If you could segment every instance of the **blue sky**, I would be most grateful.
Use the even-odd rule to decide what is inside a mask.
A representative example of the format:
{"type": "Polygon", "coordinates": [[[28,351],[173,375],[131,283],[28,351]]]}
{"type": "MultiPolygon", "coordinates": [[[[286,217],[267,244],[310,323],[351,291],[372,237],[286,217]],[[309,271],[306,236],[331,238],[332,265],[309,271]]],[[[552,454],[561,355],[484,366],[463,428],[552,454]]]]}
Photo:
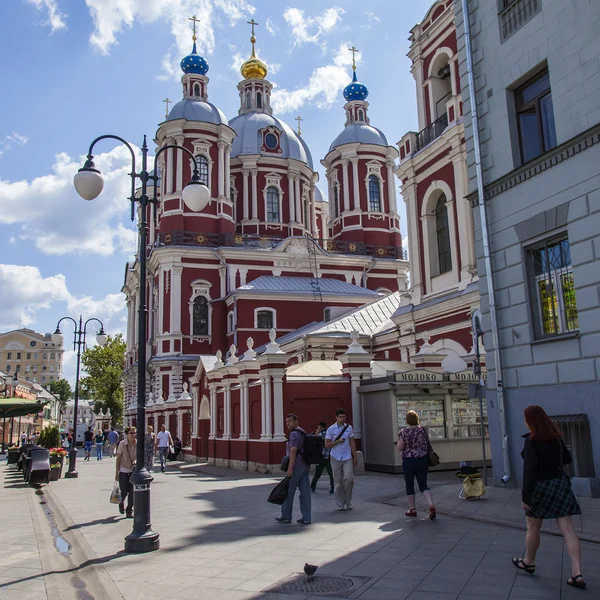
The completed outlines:
{"type": "MultiPolygon", "coordinates": [[[[0,228],[0,331],[26,326],[41,332],[52,331],[62,315],[100,317],[111,333],[124,330],[124,302],[120,293],[125,264],[135,245],[134,227],[128,218],[129,159],[125,150],[107,142],[97,147],[97,163],[105,174],[105,191],[96,201],[86,203],[72,189],[72,178],[93,138],[104,133],[118,134],[139,147],[144,133],[151,139],[164,116],[163,99],[181,100],[179,61],[191,48],[191,31],[188,17],[195,13],[201,21],[197,46],[210,65],[209,99],[231,118],[238,114],[239,63],[250,54],[248,19],[257,20],[258,55],[270,66],[269,80],[276,85],[272,101],[277,115],[292,125],[297,114],[303,118],[302,130],[320,172],[322,190],[325,177],[319,161],[344,125],[342,89],[351,78],[351,54],[346,49],[353,44],[361,51],[358,57],[358,78],[369,87],[370,122],[384,132],[392,145],[407,131],[417,128],[415,89],[407,57],[409,30],[423,18],[432,0],[317,1],[243,0],[3,0],[0,4],[0,40],[2,91],[0,98],[0,228]]],[[[64,372],[72,380],[75,360],[67,353],[64,372]]],[[[400,214],[405,214],[399,195],[400,214]]]]}

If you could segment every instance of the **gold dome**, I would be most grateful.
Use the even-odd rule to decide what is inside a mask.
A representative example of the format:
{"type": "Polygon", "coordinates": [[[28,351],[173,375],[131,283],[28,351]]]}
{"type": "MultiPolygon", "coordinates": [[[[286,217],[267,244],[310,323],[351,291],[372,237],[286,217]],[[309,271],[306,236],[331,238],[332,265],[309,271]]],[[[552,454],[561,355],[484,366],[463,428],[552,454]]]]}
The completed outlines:
{"type": "Polygon", "coordinates": [[[241,68],[241,74],[246,79],[262,79],[266,78],[268,71],[266,64],[256,57],[255,50],[255,45],[256,39],[253,35],[251,39],[252,47],[252,53],[250,58],[244,62],[241,68]]]}

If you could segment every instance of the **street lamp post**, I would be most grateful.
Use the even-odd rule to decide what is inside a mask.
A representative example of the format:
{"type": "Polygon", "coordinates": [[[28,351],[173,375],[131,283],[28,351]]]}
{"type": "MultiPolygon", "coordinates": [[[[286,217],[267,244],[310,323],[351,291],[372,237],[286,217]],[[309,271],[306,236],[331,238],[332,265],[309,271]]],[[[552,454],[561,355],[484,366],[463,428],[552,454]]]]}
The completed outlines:
{"type": "Polygon", "coordinates": [[[97,342],[100,346],[105,346],[107,339],[102,322],[96,318],[90,318],[83,324],[81,315],[79,318],[79,323],[71,317],[67,316],[60,319],[57,324],[56,330],[52,336],[53,342],[59,346],[62,345],[64,337],[60,330],[60,325],[63,320],[71,320],[75,326],[73,348],[77,352],[76,375],[74,402],[73,427],[73,444],[69,451],[69,465],[68,470],[65,474],[65,478],[75,478],[79,476],[76,470],[76,462],[77,450],[76,446],[77,430],[77,421],[79,394],[80,363],[82,350],[85,350],[86,342],[87,326],[91,321],[95,321],[99,323],[101,328],[96,338],[97,342]]]}
{"type": "Polygon", "coordinates": [[[132,170],[130,176],[132,180],[131,195],[129,199],[131,203],[131,217],[133,221],[136,201],[141,206],[139,224],[139,251],[138,255],[140,272],[138,324],[137,412],[136,417],[137,439],[136,467],[130,479],[134,490],[134,515],[133,530],[125,539],[125,551],[137,553],[150,552],[159,548],[159,534],[152,530],[150,512],[150,485],[153,478],[144,465],[146,374],[146,324],[147,310],[146,297],[148,218],[147,211],[148,205],[152,203],[154,219],[156,218],[158,172],[157,171],[158,158],[161,153],[170,148],[182,150],[191,156],[194,166],[192,180],[183,188],[182,199],[191,211],[200,212],[210,201],[210,193],[207,187],[200,181],[197,162],[192,152],[183,146],[169,144],[162,147],[155,155],[153,175],[148,172],[147,158],[148,150],[145,135],[141,146],[142,160],[141,172],[136,172],[136,162],[135,153],[131,145],[122,138],[114,135],[104,135],[98,137],[91,143],[85,164],[74,177],[74,185],[79,195],[86,200],[94,200],[103,190],[103,177],[93,162],[93,148],[98,141],[105,139],[114,139],[124,144],[130,151],[132,158],[132,170]],[[147,185],[149,181],[154,183],[153,199],[147,197],[147,185]],[[141,195],[136,199],[135,190],[136,179],[141,180],[141,195]]]}

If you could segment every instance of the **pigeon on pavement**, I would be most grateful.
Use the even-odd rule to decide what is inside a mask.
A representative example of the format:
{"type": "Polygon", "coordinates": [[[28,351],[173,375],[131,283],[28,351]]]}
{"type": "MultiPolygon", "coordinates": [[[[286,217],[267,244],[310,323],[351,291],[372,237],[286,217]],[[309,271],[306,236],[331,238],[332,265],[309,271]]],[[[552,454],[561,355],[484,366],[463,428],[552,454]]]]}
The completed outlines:
{"type": "Polygon", "coordinates": [[[318,568],[318,566],[305,563],[304,567],[304,571],[306,575],[310,578],[314,575],[318,568]]]}

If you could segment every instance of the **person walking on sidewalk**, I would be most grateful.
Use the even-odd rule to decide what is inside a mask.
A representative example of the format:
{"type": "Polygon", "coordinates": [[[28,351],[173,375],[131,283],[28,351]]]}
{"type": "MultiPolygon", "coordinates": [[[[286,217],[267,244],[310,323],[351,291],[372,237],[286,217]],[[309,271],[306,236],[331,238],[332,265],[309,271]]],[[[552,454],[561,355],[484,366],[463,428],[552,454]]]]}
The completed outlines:
{"type": "Polygon", "coordinates": [[[156,436],[153,431],[153,426],[149,425],[147,429],[144,450],[145,466],[146,470],[151,471],[153,466],[154,460],[155,451],[156,443],[156,436]]]}
{"type": "Polygon", "coordinates": [[[98,429],[95,436],[95,443],[96,447],[97,461],[102,460],[102,456],[104,441],[104,437],[102,431],[98,429]]]}
{"type": "Polygon", "coordinates": [[[113,458],[116,454],[117,445],[119,441],[119,435],[112,426],[111,429],[107,437],[109,445],[110,456],[113,458]]]}
{"type": "Polygon", "coordinates": [[[84,450],[85,452],[84,461],[89,461],[91,454],[94,436],[92,426],[89,426],[87,430],[84,433],[84,450]]]}
{"type": "Polygon", "coordinates": [[[525,422],[530,432],[523,436],[525,440],[522,456],[524,462],[523,469],[522,507],[526,515],[527,525],[525,557],[512,559],[513,565],[519,569],[531,574],[535,572],[535,560],[540,541],[540,531],[544,519],[555,519],[564,539],[571,561],[571,576],[567,581],[568,585],[585,590],[586,584],[582,575],[580,542],[572,526],[571,515],[581,515],[580,507],[572,490],[570,478],[564,471],[563,465],[572,463],[571,454],[563,442],[561,432],[550,419],[542,407],[533,405],[526,408],[524,412],[525,422]]]}
{"type": "Polygon", "coordinates": [[[416,477],[419,488],[429,506],[429,518],[433,521],[436,517],[436,510],[433,500],[432,493],[427,484],[427,478],[429,466],[428,455],[429,438],[426,430],[420,426],[418,414],[411,410],[406,413],[406,422],[408,427],[401,429],[398,435],[397,449],[402,453],[402,466],[408,503],[408,509],[405,514],[410,517],[417,517],[414,481],[416,477]]]}
{"type": "Polygon", "coordinates": [[[164,474],[165,468],[166,460],[169,450],[169,446],[173,445],[173,441],[170,432],[166,430],[166,425],[162,424],[160,432],[156,436],[156,446],[158,447],[161,469],[164,474]]]}
{"type": "Polygon", "coordinates": [[[127,518],[133,518],[133,486],[130,481],[131,475],[135,469],[137,442],[136,437],[137,431],[135,427],[130,427],[125,429],[126,438],[120,442],[117,449],[116,462],[116,478],[119,482],[119,486],[121,491],[121,501],[119,504],[119,510],[121,514],[125,513],[127,518]],[[127,498],[127,508],[125,509],[125,501],[127,498]]]}
{"type": "Polygon", "coordinates": [[[297,414],[289,413],[286,418],[286,425],[290,433],[286,447],[286,457],[289,457],[287,476],[291,478],[287,497],[281,508],[281,516],[275,519],[278,523],[291,523],[292,517],[293,504],[296,488],[298,488],[301,513],[301,518],[296,521],[300,524],[307,525],[311,523],[311,496],[309,475],[310,465],[306,463],[302,457],[302,452],[305,436],[305,431],[299,427],[297,414]]]}
{"type": "Polygon", "coordinates": [[[356,446],[352,426],[346,423],[346,412],[340,407],[336,412],[336,423],[328,428],[325,437],[325,447],[330,450],[330,458],[334,481],[334,495],[338,510],[352,510],[352,494],[354,483],[354,468],[357,464],[356,446]]]}
{"type": "MultiPolygon", "coordinates": [[[[329,476],[330,484],[330,494],[334,494],[334,482],[330,459],[330,450],[324,447],[323,454],[323,458],[317,465],[311,484],[311,488],[314,493],[316,490],[316,485],[324,470],[326,470],[329,476]]],[[[323,439],[324,444],[327,433],[327,426],[325,422],[319,422],[317,430],[315,431],[315,435],[320,435],[323,439]]]]}

